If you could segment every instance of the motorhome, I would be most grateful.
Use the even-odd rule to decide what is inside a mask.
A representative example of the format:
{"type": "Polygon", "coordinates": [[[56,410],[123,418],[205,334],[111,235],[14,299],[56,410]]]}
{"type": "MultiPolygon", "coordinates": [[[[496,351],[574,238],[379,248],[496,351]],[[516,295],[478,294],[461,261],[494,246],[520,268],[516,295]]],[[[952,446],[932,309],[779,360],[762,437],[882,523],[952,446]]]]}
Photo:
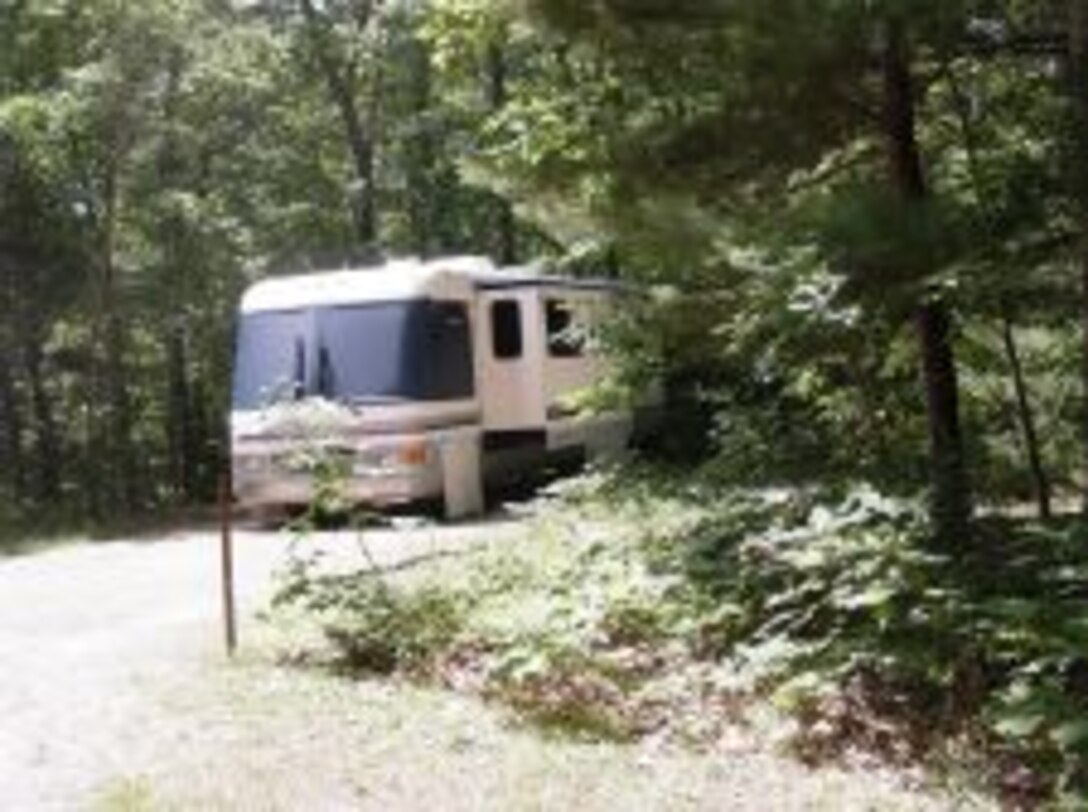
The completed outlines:
{"type": "Polygon", "coordinates": [[[341,486],[350,501],[378,507],[440,499],[449,518],[482,512],[485,486],[562,456],[592,458],[621,452],[632,434],[633,418],[630,411],[584,414],[572,405],[572,396],[599,382],[609,369],[598,339],[600,325],[621,294],[615,283],[550,276],[532,268],[499,269],[481,257],[392,262],[378,267],[266,279],[250,287],[242,297],[236,340],[231,429],[234,494],[241,507],[265,512],[308,503],[313,498],[315,458],[337,459],[347,473],[341,486]]]}

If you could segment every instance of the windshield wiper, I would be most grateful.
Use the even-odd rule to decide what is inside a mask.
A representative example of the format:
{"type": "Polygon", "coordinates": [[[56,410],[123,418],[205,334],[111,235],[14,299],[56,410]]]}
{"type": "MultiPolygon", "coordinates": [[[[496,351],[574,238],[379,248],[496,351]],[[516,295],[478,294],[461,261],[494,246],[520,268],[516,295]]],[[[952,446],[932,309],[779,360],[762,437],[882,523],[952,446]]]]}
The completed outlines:
{"type": "Polygon", "coordinates": [[[300,400],[306,394],[306,358],[305,345],[303,340],[300,336],[296,336],[294,343],[294,369],[293,392],[295,400],[300,400]]]}
{"type": "Polygon", "coordinates": [[[257,408],[263,409],[271,407],[281,403],[300,400],[301,395],[297,381],[291,380],[286,376],[282,376],[267,387],[263,387],[256,403],[257,408]]]}
{"type": "Polygon", "coordinates": [[[318,354],[317,394],[327,399],[332,400],[335,393],[335,384],[336,376],[332,363],[330,354],[326,346],[320,346],[318,354]]]}

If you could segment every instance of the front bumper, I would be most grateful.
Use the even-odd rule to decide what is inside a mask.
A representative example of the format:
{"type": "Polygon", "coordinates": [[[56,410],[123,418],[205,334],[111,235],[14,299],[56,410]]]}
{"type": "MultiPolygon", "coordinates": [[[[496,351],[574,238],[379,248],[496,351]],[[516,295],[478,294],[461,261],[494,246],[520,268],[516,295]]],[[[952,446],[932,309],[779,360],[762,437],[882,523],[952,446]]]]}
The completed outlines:
{"type": "Polygon", "coordinates": [[[383,507],[399,505],[440,496],[442,492],[442,476],[437,454],[418,437],[410,440],[387,442],[380,445],[327,451],[334,461],[332,466],[312,462],[322,459],[322,454],[313,455],[310,462],[300,462],[296,453],[286,448],[236,449],[232,459],[233,492],[238,505],[244,509],[280,506],[304,506],[313,503],[319,489],[335,495],[336,499],[350,504],[383,507]],[[397,458],[402,448],[427,448],[427,454],[417,454],[409,463],[397,458]]]}

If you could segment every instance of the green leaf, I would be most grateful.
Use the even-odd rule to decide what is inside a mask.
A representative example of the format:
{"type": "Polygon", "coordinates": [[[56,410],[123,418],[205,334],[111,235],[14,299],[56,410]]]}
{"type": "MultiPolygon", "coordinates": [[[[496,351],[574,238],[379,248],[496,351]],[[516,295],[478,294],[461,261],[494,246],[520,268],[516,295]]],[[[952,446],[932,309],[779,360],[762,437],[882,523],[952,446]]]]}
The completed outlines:
{"type": "Polygon", "coordinates": [[[1060,747],[1064,750],[1083,750],[1088,749],[1088,718],[1082,718],[1066,722],[1054,728],[1050,733],[1050,738],[1060,747]]]}
{"type": "Polygon", "coordinates": [[[1046,716],[1040,713],[1010,713],[1002,716],[994,726],[995,731],[1002,736],[1014,739],[1023,739],[1035,736],[1046,721],[1046,716]]]}

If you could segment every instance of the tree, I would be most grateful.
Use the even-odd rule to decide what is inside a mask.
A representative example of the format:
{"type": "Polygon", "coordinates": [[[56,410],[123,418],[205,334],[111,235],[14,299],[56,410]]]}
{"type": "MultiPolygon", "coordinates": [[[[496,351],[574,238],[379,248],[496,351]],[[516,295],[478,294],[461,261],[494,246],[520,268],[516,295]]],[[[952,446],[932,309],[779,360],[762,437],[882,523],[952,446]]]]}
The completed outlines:
{"type": "Polygon", "coordinates": [[[0,3],[0,353],[0,446],[12,462],[0,471],[0,492],[31,512],[58,507],[100,518],[208,496],[222,461],[222,417],[228,410],[232,321],[239,291],[257,275],[339,264],[381,250],[397,253],[489,252],[495,197],[466,187],[456,164],[464,133],[458,110],[434,92],[424,4],[275,0],[241,5],[208,0],[159,0],[135,5],[96,0],[67,15],[65,2],[39,3],[0,3]]]}
{"type": "MultiPolygon", "coordinates": [[[[371,54],[344,54],[348,46],[335,29],[336,24],[328,12],[317,8],[312,0],[299,0],[310,52],[320,68],[330,97],[337,109],[342,122],[346,142],[354,163],[354,219],[359,243],[365,250],[374,251],[378,241],[375,171],[375,98],[373,91],[368,97],[371,103],[367,117],[361,109],[356,89],[360,59],[370,57],[369,83],[373,87],[376,61],[371,54]]],[[[353,38],[365,42],[378,10],[378,2],[363,0],[347,4],[344,10],[349,18],[353,38]]]]}
{"type": "Polygon", "coordinates": [[[842,223],[808,224],[786,237],[796,245],[815,239],[824,259],[856,280],[863,301],[911,315],[917,334],[930,438],[932,513],[937,534],[952,546],[965,539],[970,503],[959,417],[951,319],[938,276],[958,257],[925,245],[938,223],[939,208],[924,174],[917,118],[924,102],[916,90],[915,74],[964,19],[945,4],[918,5],[908,16],[894,4],[829,3],[780,5],[612,3],[595,11],[543,0],[530,7],[570,38],[567,49],[557,49],[548,77],[553,87],[546,102],[522,96],[499,121],[500,134],[529,142],[529,160],[514,159],[512,145],[496,138],[492,152],[496,174],[516,174],[525,180],[529,197],[549,194],[561,177],[569,199],[584,204],[582,220],[602,224],[603,231],[647,243],[648,235],[667,246],[656,254],[665,260],[721,264],[717,231],[735,239],[741,225],[765,244],[781,239],[781,207],[812,201],[816,193],[875,203],[875,209],[851,205],[865,222],[847,224],[846,234],[835,232],[842,223]],[[807,194],[796,193],[798,175],[812,174],[807,194]]]}

